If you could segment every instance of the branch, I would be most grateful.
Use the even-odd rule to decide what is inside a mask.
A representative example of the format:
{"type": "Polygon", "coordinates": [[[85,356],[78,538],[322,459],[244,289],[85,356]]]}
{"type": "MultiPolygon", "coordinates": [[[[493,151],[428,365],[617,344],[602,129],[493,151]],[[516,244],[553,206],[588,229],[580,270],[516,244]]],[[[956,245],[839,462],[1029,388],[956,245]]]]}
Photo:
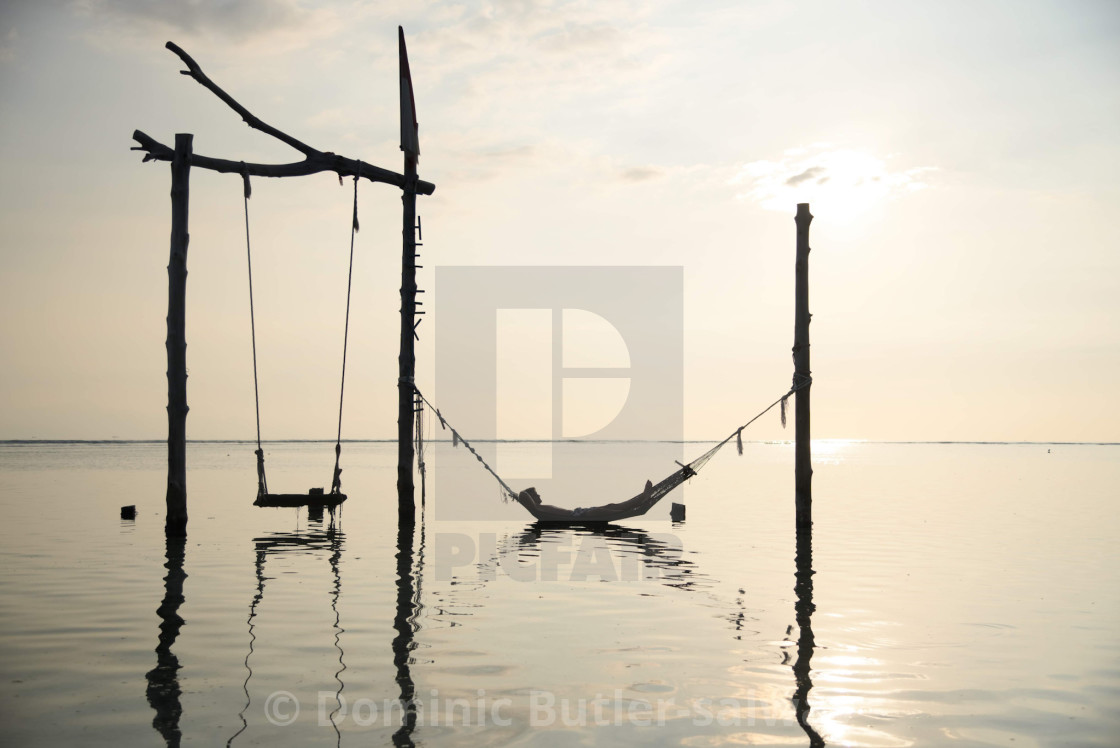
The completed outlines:
{"type": "MultiPolygon", "coordinates": [[[[179,57],[188,68],[180,73],[191,77],[214,94],[242,117],[249,126],[275,138],[304,154],[304,161],[287,164],[250,164],[196,155],[191,156],[191,165],[224,173],[247,173],[254,176],[278,177],[307,175],[325,171],[335,171],[340,177],[358,175],[371,181],[391,184],[402,189],[408,188],[406,177],[395,172],[315,149],[259,119],[208,78],[192,57],[174,43],[169,41],[164,45],[179,57]]],[[[172,161],[173,151],[138,130],[132,136],[141,146],[135,150],[146,151],[144,162],[151,160],[172,161]]],[[[430,195],[434,192],[435,184],[416,179],[415,190],[417,194],[430,195]]]]}
{"type": "MultiPolygon", "coordinates": [[[[328,171],[335,172],[341,177],[357,175],[370,181],[390,184],[405,190],[407,183],[403,175],[362,162],[333,154],[311,150],[314,152],[302,161],[286,164],[258,164],[214,158],[192,153],[189,164],[193,167],[207,169],[223,173],[247,174],[251,176],[272,177],[302,176],[328,171]]],[[[130,150],[146,152],[143,161],[173,161],[174,150],[136,129],[132,138],[141,145],[130,150]]],[[[431,195],[435,189],[435,184],[416,179],[415,192],[421,195],[431,195]]]]}
{"type": "Polygon", "coordinates": [[[177,55],[187,65],[188,69],[180,73],[191,77],[214,94],[242,117],[245,122],[252,128],[261,131],[278,139],[309,157],[320,154],[317,150],[309,146],[264,122],[251,113],[205,75],[198,64],[183,50],[172,42],[168,41],[165,46],[177,55]]]}

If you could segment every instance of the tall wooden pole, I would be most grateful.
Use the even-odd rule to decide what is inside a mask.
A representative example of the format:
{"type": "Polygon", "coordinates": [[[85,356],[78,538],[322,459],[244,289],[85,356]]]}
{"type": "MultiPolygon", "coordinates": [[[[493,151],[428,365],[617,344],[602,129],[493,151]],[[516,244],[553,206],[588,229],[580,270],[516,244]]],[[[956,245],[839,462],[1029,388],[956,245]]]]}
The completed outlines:
{"type": "Polygon", "coordinates": [[[795,330],[793,352],[795,369],[793,384],[797,390],[795,396],[795,481],[796,524],[798,528],[809,528],[812,524],[811,506],[812,502],[811,485],[812,474],[810,424],[810,393],[811,385],[809,324],[811,320],[809,308],[808,257],[810,252],[809,241],[809,227],[813,217],[810,212],[808,203],[797,204],[796,223],[797,229],[795,303],[795,330]]]}
{"type": "MultiPolygon", "coordinates": [[[[414,349],[415,303],[416,299],[415,234],[416,194],[414,189],[406,186],[402,195],[403,210],[402,277],[400,292],[401,308],[398,396],[398,518],[401,523],[413,523],[415,512],[413,472],[414,452],[413,440],[415,355],[414,349]]],[[[414,181],[416,176],[416,159],[405,157],[405,175],[414,181]]]]}
{"type": "Polygon", "coordinates": [[[193,134],[176,134],[174,156],[171,167],[172,181],[171,193],[172,211],[172,224],[168,270],[169,292],[166,345],[168,390],[168,468],[165,531],[166,537],[185,537],[187,524],[185,423],[188,410],[186,388],[187,383],[185,325],[186,262],[189,240],[188,225],[190,165],[193,134]]]}
{"type": "Polygon", "coordinates": [[[398,521],[401,526],[413,524],[415,516],[413,471],[414,455],[413,439],[414,419],[415,336],[416,300],[416,218],[417,164],[419,155],[418,128],[416,123],[415,104],[403,28],[399,27],[401,148],[404,153],[404,184],[402,188],[403,219],[402,224],[402,259],[400,348],[398,363],[398,521]]]}

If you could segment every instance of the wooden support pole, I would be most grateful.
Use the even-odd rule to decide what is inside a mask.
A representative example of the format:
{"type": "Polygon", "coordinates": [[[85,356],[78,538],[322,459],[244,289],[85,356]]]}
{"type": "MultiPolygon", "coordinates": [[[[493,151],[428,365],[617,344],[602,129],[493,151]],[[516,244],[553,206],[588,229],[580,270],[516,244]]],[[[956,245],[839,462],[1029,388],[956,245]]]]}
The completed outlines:
{"type": "Polygon", "coordinates": [[[186,264],[189,240],[188,225],[190,164],[193,134],[176,134],[174,158],[171,165],[172,185],[171,189],[172,223],[168,271],[169,287],[166,346],[168,390],[168,468],[165,531],[166,537],[185,537],[187,520],[185,424],[188,410],[186,388],[187,383],[185,325],[186,264]]]}
{"type": "Polygon", "coordinates": [[[400,523],[413,524],[415,513],[413,470],[414,456],[413,433],[414,427],[415,325],[416,277],[415,253],[416,192],[412,185],[416,178],[416,159],[406,154],[405,163],[406,179],[410,179],[402,193],[403,214],[402,229],[402,277],[400,290],[401,310],[398,392],[398,519],[400,523]]]}
{"type": "Polygon", "coordinates": [[[414,94],[403,28],[398,26],[398,49],[399,53],[401,148],[404,154],[404,181],[402,189],[402,278],[400,290],[401,303],[400,314],[401,319],[398,385],[398,523],[401,528],[412,525],[415,519],[414,483],[413,479],[414,453],[415,350],[414,346],[416,319],[416,224],[417,166],[420,153],[414,94]]]}
{"type": "Polygon", "coordinates": [[[808,203],[797,204],[795,221],[797,226],[795,304],[795,329],[793,355],[795,369],[793,385],[796,389],[795,398],[795,488],[796,522],[798,528],[810,528],[812,523],[810,407],[811,372],[810,367],[810,343],[809,326],[811,319],[809,308],[808,259],[810,250],[809,243],[809,227],[813,217],[810,212],[808,203]]]}

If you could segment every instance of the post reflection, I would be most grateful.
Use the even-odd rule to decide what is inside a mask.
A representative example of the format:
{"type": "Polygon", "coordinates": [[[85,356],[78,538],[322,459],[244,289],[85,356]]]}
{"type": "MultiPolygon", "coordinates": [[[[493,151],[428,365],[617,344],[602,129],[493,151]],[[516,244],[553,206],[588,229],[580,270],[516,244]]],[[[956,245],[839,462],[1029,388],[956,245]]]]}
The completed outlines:
{"type": "Polygon", "coordinates": [[[393,744],[399,748],[415,746],[412,736],[417,724],[416,690],[411,671],[412,652],[415,648],[415,634],[421,609],[420,590],[423,568],[424,544],[424,528],[422,515],[420,525],[419,555],[414,576],[414,557],[413,548],[416,531],[416,524],[403,519],[398,526],[396,565],[396,605],[393,625],[396,632],[392,644],[395,679],[400,693],[399,697],[402,707],[401,725],[392,737],[393,744]]]}
{"type": "Polygon", "coordinates": [[[180,719],[182,714],[181,691],[178,679],[180,664],[172,649],[185,622],[178,612],[184,601],[183,584],[187,576],[183,568],[185,556],[185,537],[167,537],[165,554],[167,574],[164,578],[164,597],[156,612],[161,620],[158,644],[155,650],[157,658],[157,666],[146,674],[147,686],[147,700],[156,713],[152,723],[154,729],[161,735],[167,746],[177,748],[181,743],[180,719]]]}
{"type": "Polygon", "coordinates": [[[796,596],[795,615],[799,631],[797,643],[797,656],[792,668],[796,685],[793,701],[797,722],[808,737],[811,748],[817,748],[827,744],[809,722],[810,712],[809,693],[813,686],[811,676],[811,664],[815,643],[812,627],[812,615],[815,610],[813,598],[812,532],[810,526],[797,528],[796,553],[795,592],[796,596]]]}

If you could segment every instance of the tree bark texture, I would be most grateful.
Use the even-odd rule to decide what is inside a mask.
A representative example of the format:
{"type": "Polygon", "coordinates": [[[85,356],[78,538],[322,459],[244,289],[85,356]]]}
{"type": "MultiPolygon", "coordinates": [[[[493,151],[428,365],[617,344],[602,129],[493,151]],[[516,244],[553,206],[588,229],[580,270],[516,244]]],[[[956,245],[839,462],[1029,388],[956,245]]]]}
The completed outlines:
{"type": "Polygon", "coordinates": [[[795,424],[796,522],[798,527],[810,527],[812,522],[810,407],[811,373],[810,366],[810,326],[808,268],[809,248],[809,227],[813,217],[807,203],[798,204],[795,218],[797,229],[795,288],[795,335],[793,353],[795,369],[793,385],[796,389],[795,398],[795,424]]]}
{"type": "Polygon", "coordinates": [[[193,134],[177,134],[175,152],[171,167],[172,181],[171,195],[172,209],[172,223],[168,271],[169,285],[166,344],[168,391],[168,476],[167,481],[165,534],[169,537],[185,537],[187,520],[185,424],[188,410],[185,327],[185,304],[187,269],[190,157],[191,159],[193,134]]]}

